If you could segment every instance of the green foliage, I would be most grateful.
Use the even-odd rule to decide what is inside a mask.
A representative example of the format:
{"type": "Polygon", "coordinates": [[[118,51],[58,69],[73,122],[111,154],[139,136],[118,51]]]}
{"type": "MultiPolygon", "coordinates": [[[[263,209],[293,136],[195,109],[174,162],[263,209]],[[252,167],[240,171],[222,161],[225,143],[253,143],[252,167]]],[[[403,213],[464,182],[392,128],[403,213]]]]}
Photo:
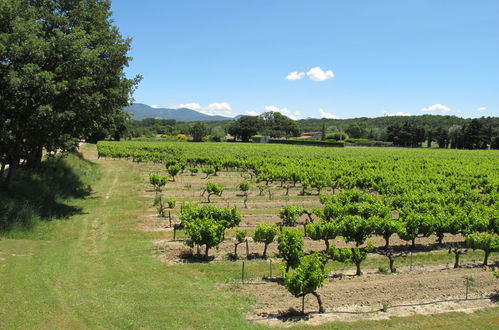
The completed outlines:
{"type": "Polygon", "coordinates": [[[236,229],[235,232],[235,236],[236,240],[238,243],[242,243],[245,242],[247,234],[247,231],[245,230],[236,229]]]}
{"type": "Polygon", "coordinates": [[[285,205],[279,212],[279,216],[282,220],[282,224],[286,226],[295,226],[298,219],[302,211],[302,207],[295,205],[285,205]]]}
{"type": "Polygon", "coordinates": [[[325,269],[325,259],[320,253],[313,253],[302,258],[300,263],[292,273],[284,272],[284,284],[287,290],[295,297],[301,297],[315,292],[327,282],[327,272],[325,269]]]}
{"type": "Polygon", "coordinates": [[[174,199],[170,199],[172,198],[168,199],[167,198],[166,202],[168,206],[169,209],[174,209],[176,205],[176,200],[174,199]]]}
{"type": "Polygon", "coordinates": [[[206,191],[208,194],[208,202],[211,202],[210,197],[210,196],[215,195],[220,197],[221,196],[223,192],[223,188],[222,184],[220,184],[212,182],[207,182],[206,185],[206,191]]]}
{"type": "Polygon", "coordinates": [[[326,251],[329,250],[329,240],[333,240],[339,235],[341,235],[341,225],[336,222],[332,221],[319,220],[318,222],[308,224],[306,227],[306,231],[309,237],[314,240],[324,240],[326,245],[326,251]]]}
{"type": "Polygon", "coordinates": [[[374,251],[374,244],[371,242],[369,242],[366,247],[362,248],[357,247],[353,248],[337,248],[333,245],[328,252],[328,257],[334,261],[343,262],[351,262],[355,264],[357,268],[356,275],[360,276],[362,274],[360,266],[363,261],[367,259],[368,253],[374,251]]]}
{"type": "Polygon", "coordinates": [[[217,246],[223,241],[225,229],[234,227],[239,224],[241,219],[236,208],[232,207],[228,208],[219,208],[212,205],[196,206],[195,204],[183,203],[181,209],[180,218],[186,230],[186,234],[189,238],[186,244],[190,246],[199,245],[205,245],[206,249],[205,258],[208,258],[208,250],[213,247],[217,246]]]}
{"type": "Polygon", "coordinates": [[[153,187],[156,192],[161,192],[163,187],[166,186],[166,185],[168,181],[168,176],[162,176],[158,174],[154,173],[151,173],[149,176],[149,181],[150,183],[153,187]]]}
{"type": "Polygon", "coordinates": [[[197,122],[189,128],[189,132],[192,137],[194,142],[202,142],[204,138],[210,134],[210,130],[206,123],[202,122],[197,122]]]}
{"type": "Polygon", "coordinates": [[[344,132],[334,132],[326,135],[326,139],[329,140],[333,140],[340,141],[338,140],[344,141],[348,139],[350,137],[344,132]]]}
{"type": "Polygon", "coordinates": [[[266,255],[268,245],[272,243],[278,231],[278,227],[274,224],[266,224],[262,222],[256,227],[254,234],[253,239],[256,242],[264,243],[264,248],[263,257],[266,258],[267,254],[266,255]]]}
{"type": "Polygon", "coordinates": [[[234,137],[243,141],[244,142],[248,142],[253,135],[257,134],[260,127],[261,123],[258,117],[243,116],[238,119],[232,122],[227,128],[227,132],[234,137]]]}
{"type": "Polygon", "coordinates": [[[0,7],[0,30],[1,48],[0,83],[2,90],[0,101],[0,159],[5,157],[10,164],[7,181],[11,180],[22,159],[31,168],[40,166],[44,147],[48,152],[73,151],[79,140],[96,135],[120,139],[126,129],[125,123],[129,116],[121,110],[130,102],[132,91],[141,78],[127,79],[124,73],[130,59],[127,54],[130,48],[130,39],[123,38],[111,21],[110,1],[58,1],[4,1],[0,7]]]}
{"type": "Polygon", "coordinates": [[[244,191],[242,192],[246,192],[249,191],[251,186],[251,182],[249,181],[244,181],[239,184],[239,190],[244,191]]]}
{"type": "Polygon", "coordinates": [[[286,272],[288,272],[290,267],[295,268],[299,265],[301,257],[303,256],[303,251],[304,245],[303,238],[303,234],[297,230],[286,228],[281,233],[278,238],[278,250],[280,255],[286,263],[286,272]]]}
{"type": "Polygon", "coordinates": [[[212,167],[204,167],[203,169],[202,167],[202,171],[205,175],[206,173],[206,175],[205,179],[206,178],[210,175],[214,175],[215,173],[215,169],[212,167]]]}
{"type": "Polygon", "coordinates": [[[167,167],[167,171],[172,178],[173,181],[175,181],[175,176],[181,171],[181,167],[178,165],[172,165],[167,167]]]}
{"type": "Polygon", "coordinates": [[[372,218],[364,218],[360,216],[346,216],[342,221],[342,227],[341,231],[343,236],[347,242],[355,242],[357,247],[364,243],[367,238],[371,237],[374,231],[375,227],[375,223],[372,218]]]}
{"type": "Polygon", "coordinates": [[[473,249],[478,249],[483,250],[485,254],[484,259],[483,265],[488,265],[488,258],[491,252],[499,252],[499,235],[491,233],[473,233],[466,235],[466,241],[467,245],[473,249]]]}

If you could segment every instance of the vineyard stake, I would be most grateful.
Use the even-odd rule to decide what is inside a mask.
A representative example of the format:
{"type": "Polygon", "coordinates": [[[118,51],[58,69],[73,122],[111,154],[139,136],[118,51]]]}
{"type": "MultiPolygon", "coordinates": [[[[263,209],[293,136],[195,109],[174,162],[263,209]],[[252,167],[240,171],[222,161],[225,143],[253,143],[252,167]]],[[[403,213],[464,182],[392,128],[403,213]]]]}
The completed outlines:
{"type": "Polygon", "coordinates": [[[245,267],[245,263],[243,260],[242,265],[242,276],[241,274],[242,278],[242,282],[244,285],[244,277],[245,267]]]}
{"type": "Polygon", "coordinates": [[[272,278],[272,259],[269,259],[269,278],[272,278]]]}

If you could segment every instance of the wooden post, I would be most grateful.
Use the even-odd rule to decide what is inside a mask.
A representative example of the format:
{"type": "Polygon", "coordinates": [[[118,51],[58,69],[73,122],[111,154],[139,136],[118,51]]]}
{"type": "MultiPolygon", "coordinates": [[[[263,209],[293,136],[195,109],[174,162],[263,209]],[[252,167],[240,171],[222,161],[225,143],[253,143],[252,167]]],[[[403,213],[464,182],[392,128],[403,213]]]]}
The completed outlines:
{"type": "Polygon", "coordinates": [[[173,226],[174,229],[174,233],[173,238],[174,242],[176,239],[176,233],[177,227],[175,224],[174,227],[173,226]]]}
{"type": "Polygon", "coordinates": [[[305,301],[304,303],[305,295],[302,295],[302,314],[305,315],[305,309],[304,311],[305,305],[305,301]]]}
{"type": "Polygon", "coordinates": [[[242,265],[242,282],[244,285],[244,279],[245,267],[245,263],[243,260],[242,265]]]}
{"type": "Polygon", "coordinates": [[[272,259],[269,259],[269,278],[272,278],[272,259]]]}

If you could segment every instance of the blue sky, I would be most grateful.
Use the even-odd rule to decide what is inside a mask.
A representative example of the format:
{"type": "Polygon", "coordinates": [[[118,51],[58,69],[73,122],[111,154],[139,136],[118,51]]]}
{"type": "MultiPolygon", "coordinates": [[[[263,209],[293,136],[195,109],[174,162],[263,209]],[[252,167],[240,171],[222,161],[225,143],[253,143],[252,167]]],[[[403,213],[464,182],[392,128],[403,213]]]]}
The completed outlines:
{"type": "Polygon", "coordinates": [[[162,107],[186,106],[210,114],[227,115],[260,113],[270,110],[279,111],[293,118],[329,118],[376,117],[398,113],[416,115],[428,113],[456,115],[462,117],[499,116],[499,1],[463,0],[352,1],[278,0],[114,0],[112,6],[114,21],[124,36],[133,38],[131,55],[134,59],[127,70],[129,77],[140,73],[144,78],[134,95],[136,102],[162,107]]]}

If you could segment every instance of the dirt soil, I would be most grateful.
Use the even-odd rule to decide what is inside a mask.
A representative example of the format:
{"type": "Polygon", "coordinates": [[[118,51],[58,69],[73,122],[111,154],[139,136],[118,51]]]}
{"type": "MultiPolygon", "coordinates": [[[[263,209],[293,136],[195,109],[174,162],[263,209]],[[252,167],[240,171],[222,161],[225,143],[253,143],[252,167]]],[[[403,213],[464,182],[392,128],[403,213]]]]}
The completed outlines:
{"type": "Polygon", "coordinates": [[[255,309],[247,315],[248,320],[274,325],[289,326],[298,321],[316,324],[335,321],[352,321],[374,319],[385,319],[396,316],[407,316],[415,314],[429,314],[456,311],[470,312],[485,307],[498,306],[495,302],[499,296],[499,280],[492,275],[491,271],[479,268],[443,269],[438,266],[420,267],[416,270],[411,272],[407,269],[401,269],[401,273],[390,275],[377,274],[373,269],[362,276],[345,276],[331,279],[323,288],[318,290],[322,298],[326,310],[326,314],[317,314],[318,306],[316,298],[309,294],[305,300],[305,309],[308,314],[305,318],[294,315],[293,310],[301,312],[301,298],[295,298],[279,283],[270,281],[238,285],[233,290],[240,294],[249,294],[258,297],[255,309]],[[474,283],[469,292],[469,300],[465,300],[465,276],[470,276],[474,279],[474,283]],[[389,306],[386,312],[382,311],[384,302],[389,306]]]}

